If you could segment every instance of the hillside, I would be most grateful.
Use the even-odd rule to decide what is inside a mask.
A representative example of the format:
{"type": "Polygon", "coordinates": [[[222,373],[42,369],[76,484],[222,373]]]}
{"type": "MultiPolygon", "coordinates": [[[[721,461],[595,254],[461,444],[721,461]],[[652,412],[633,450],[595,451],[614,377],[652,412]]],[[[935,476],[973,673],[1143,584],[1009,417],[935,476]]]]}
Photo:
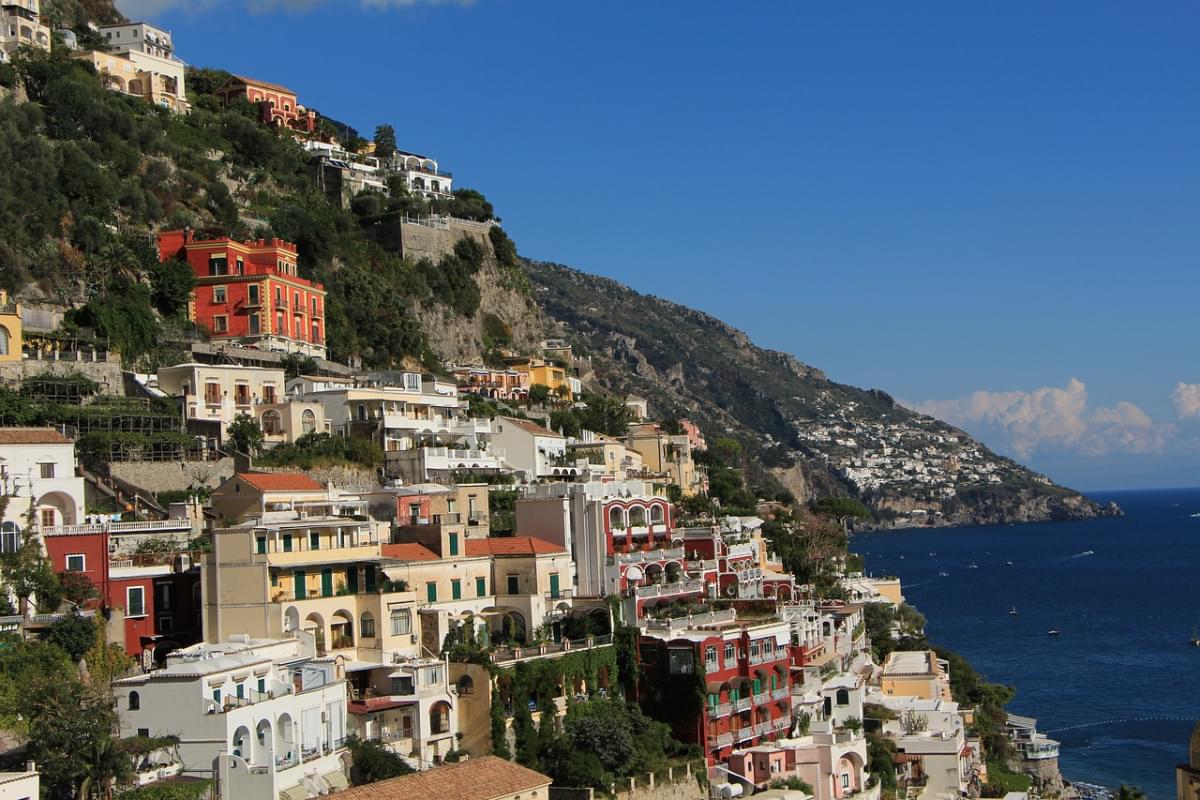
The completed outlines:
{"type": "Polygon", "coordinates": [[[619,395],[634,393],[647,399],[655,416],[668,419],[687,417],[697,422],[709,437],[729,436],[745,447],[747,472],[761,495],[771,496],[780,484],[801,499],[832,494],[856,496],[877,512],[877,524],[962,524],[1083,518],[1109,513],[1086,498],[994,453],[956,428],[898,405],[884,392],[839,384],[790,355],[756,347],[745,334],[704,313],[636,292],[616,282],[553,264],[533,262],[528,267],[538,301],[552,332],[570,340],[579,354],[590,358],[589,381],[619,395]]]}
{"type": "MultiPolygon", "coordinates": [[[[991,452],[959,430],[896,405],[886,393],[840,385],[789,355],[756,348],[743,334],[712,317],[564,267],[522,261],[482,193],[458,187],[451,198],[430,201],[389,180],[387,193],[362,192],[343,207],[330,201],[299,142],[290,133],[261,126],[259,109],[244,102],[223,105],[212,92],[229,77],[216,69],[191,69],[187,75],[191,114],[177,115],[105,88],[101,75],[59,51],[31,54],[0,70],[0,157],[10,166],[0,176],[0,284],[28,307],[47,306],[62,311],[70,334],[103,338],[128,367],[148,371],[181,358],[188,343],[208,336],[185,318],[192,274],[181,262],[160,263],[150,243],[156,231],[187,226],[201,232],[245,238],[281,238],[298,243],[300,273],[327,286],[327,330],[331,360],[366,368],[416,367],[439,372],[443,361],[488,362],[508,349],[531,354],[542,334],[565,335],[590,362],[584,382],[603,391],[644,395],[660,418],[692,417],[709,437],[729,437],[743,443],[746,473],[761,497],[844,494],[859,497],[876,511],[878,524],[967,523],[1084,517],[1102,513],[1093,503],[991,452]],[[410,216],[433,213],[461,219],[462,239],[452,230],[421,257],[403,256],[398,245],[410,216]]],[[[46,6],[85,40],[88,20],[104,21],[116,13],[105,0],[55,0],[46,6]]],[[[335,135],[338,127],[324,119],[321,134],[335,135]]]]}

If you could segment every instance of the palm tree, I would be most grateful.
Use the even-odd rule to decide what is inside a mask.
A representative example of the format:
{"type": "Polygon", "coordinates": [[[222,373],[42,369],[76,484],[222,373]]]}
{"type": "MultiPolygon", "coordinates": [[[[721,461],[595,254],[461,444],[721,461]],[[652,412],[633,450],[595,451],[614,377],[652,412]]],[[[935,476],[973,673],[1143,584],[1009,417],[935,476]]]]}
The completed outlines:
{"type": "Polygon", "coordinates": [[[1121,784],[1117,796],[1117,800],[1146,800],[1146,795],[1138,786],[1121,784]]]}

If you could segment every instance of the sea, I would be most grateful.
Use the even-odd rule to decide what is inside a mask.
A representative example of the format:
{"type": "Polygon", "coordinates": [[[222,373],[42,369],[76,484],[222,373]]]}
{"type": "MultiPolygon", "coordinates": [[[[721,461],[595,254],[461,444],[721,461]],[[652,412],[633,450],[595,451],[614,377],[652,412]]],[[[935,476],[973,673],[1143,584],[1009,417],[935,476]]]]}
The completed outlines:
{"type": "Polygon", "coordinates": [[[900,576],[906,599],[926,616],[928,640],[963,654],[985,679],[1017,688],[1008,710],[1038,719],[1038,730],[1061,742],[1060,767],[1066,778],[1115,788],[1122,783],[1140,786],[1150,800],[1169,800],[1175,796],[1174,768],[1187,760],[1189,735],[1200,714],[1200,648],[1191,644],[1200,615],[1200,489],[1088,493],[1097,502],[1117,501],[1126,516],[1073,522],[914,529],[853,535],[851,549],[863,554],[868,573],[900,576]]]}

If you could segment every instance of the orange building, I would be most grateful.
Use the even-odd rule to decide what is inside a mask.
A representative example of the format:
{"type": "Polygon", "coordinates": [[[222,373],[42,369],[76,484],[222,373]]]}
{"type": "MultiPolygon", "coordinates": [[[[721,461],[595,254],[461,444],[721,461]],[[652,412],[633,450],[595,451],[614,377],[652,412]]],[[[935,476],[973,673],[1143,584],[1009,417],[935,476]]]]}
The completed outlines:
{"type": "Polygon", "coordinates": [[[262,111],[262,123],[308,133],[315,133],[317,118],[316,112],[306,109],[298,103],[296,93],[282,86],[241,76],[234,76],[214,92],[219,97],[226,103],[242,97],[253,104],[258,104],[262,111]]]}
{"type": "Polygon", "coordinates": [[[197,281],[189,305],[189,318],[208,331],[213,338],[262,349],[298,353],[320,358],[326,357],[325,326],[325,291],[322,285],[298,276],[296,245],[279,239],[239,242],[226,237],[200,239],[189,229],[162,232],[157,236],[161,261],[176,259],[186,261],[191,267],[197,281]]]}

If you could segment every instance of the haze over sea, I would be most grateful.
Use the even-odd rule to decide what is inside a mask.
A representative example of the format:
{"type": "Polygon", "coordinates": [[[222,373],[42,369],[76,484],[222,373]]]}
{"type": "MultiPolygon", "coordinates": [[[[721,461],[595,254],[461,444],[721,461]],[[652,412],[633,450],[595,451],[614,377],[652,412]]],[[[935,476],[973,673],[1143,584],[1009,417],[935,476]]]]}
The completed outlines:
{"type": "Polygon", "coordinates": [[[962,653],[987,680],[1016,686],[1017,693],[1008,710],[1038,718],[1039,730],[1062,742],[1060,765],[1065,778],[1115,786],[1123,782],[1141,786],[1151,800],[1170,800],[1175,794],[1174,767],[1185,761],[1192,721],[1200,717],[1200,648],[1189,644],[1194,626],[1200,624],[1200,608],[1195,587],[1200,565],[1200,509],[1200,489],[1092,493],[1102,504],[1114,499],[1127,512],[1125,517],[1066,523],[913,530],[855,535],[851,548],[864,554],[869,573],[900,575],[907,600],[926,615],[929,641],[962,653]],[[1062,630],[1058,638],[1046,634],[1053,627],[1062,630]]]}

